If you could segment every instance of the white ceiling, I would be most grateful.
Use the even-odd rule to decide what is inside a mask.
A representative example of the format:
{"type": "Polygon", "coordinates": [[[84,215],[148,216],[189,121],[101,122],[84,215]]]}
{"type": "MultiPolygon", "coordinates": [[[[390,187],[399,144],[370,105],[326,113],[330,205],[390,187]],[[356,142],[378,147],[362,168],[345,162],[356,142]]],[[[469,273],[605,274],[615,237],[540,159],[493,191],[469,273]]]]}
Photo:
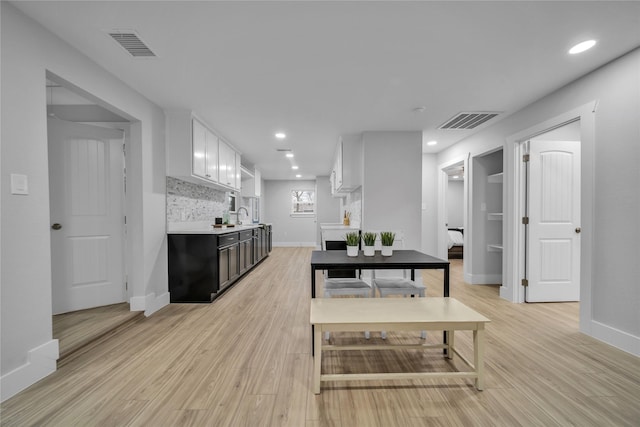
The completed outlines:
{"type": "Polygon", "coordinates": [[[292,148],[303,179],[328,174],[339,135],[371,131],[423,130],[424,140],[438,140],[436,148],[426,147],[424,152],[437,152],[469,135],[474,131],[443,131],[436,128],[461,111],[503,111],[491,124],[640,45],[640,2],[586,1],[411,2],[393,1],[361,2],[298,1],[294,2],[140,1],[105,2],[97,1],[27,1],[13,4],[162,108],[190,108],[241,151],[245,160],[256,164],[266,179],[292,179],[291,162],[275,149],[292,148]],[[158,57],[154,59],[134,59],[105,34],[112,29],[134,29],[158,57]],[[566,51],[578,42],[593,38],[599,42],[594,49],[580,55],[569,56],[566,51]],[[273,135],[278,130],[289,135],[284,142],[278,142],[273,135]],[[425,107],[422,113],[412,111],[418,107],[425,107]]]}

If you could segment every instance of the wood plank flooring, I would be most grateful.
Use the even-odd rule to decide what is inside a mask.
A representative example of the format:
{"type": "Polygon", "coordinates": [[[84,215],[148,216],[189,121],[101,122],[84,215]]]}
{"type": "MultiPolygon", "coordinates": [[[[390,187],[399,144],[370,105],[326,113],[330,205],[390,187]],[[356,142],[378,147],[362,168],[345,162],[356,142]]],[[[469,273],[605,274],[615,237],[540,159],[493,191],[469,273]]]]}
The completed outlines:
{"type": "MultiPolygon", "coordinates": [[[[343,426],[640,426],[640,359],[581,334],[578,330],[578,303],[539,304],[512,304],[498,298],[498,286],[472,286],[463,284],[461,262],[453,259],[451,295],[493,320],[486,329],[486,389],[482,392],[476,391],[471,380],[459,379],[324,383],[320,396],[311,393],[312,365],[309,318],[310,248],[276,248],[269,257],[213,304],[173,304],[72,356],[56,372],[1,405],[1,426],[343,426]]],[[[405,351],[329,352],[323,362],[323,372],[373,372],[391,370],[395,372],[412,369],[454,369],[458,362],[448,363],[438,351],[405,351]]],[[[430,296],[442,296],[442,272],[422,271],[430,296]]],[[[457,349],[471,355],[471,334],[456,333],[457,349]]],[[[336,342],[365,342],[362,334],[344,333],[331,337],[336,342]]],[[[419,340],[419,333],[389,333],[389,340],[408,342],[419,340]]],[[[442,334],[431,332],[427,339],[437,343],[442,334]]],[[[380,343],[380,333],[372,331],[371,343],[380,343]]]]}
{"type": "Polygon", "coordinates": [[[59,347],[60,359],[64,359],[76,351],[87,346],[91,343],[102,338],[106,335],[116,333],[119,328],[126,326],[128,322],[143,317],[143,312],[132,312],[128,303],[121,303],[106,306],[60,314],[53,316],[53,338],[59,340],[59,347]]]}

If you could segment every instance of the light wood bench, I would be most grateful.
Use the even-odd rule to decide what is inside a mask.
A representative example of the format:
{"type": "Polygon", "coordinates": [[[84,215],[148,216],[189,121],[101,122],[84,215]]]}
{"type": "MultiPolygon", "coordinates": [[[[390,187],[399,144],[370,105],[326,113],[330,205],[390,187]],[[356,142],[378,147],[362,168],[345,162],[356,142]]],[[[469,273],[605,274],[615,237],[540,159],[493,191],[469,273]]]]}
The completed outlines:
{"type": "Polygon", "coordinates": [[[484,386],[483,354],[484,350],[484,328],[489,319],[452,298],[368,298],[311,299],[310,323],[315,326],[313,339],[315,344],[313,393],[319,394],[321,381],[406,379],[433,378],[473,378],[477,389],[482,390],[484,386]],[[444,348],[448,350],[446,357],[452,359],[455,352],[473,371],[459,372],[371,373],[341,374],[321,374],[322,350],[375,350],[398,349],[425,349],[428,348],[444,348]],[[435,330],[448,332],[448,340],[447,344],[427,345],[422,344],[410,345],[375,345],[371,344],[335,346],[323,342],[322,338],[324,331],[369,331],[367,330],[408,331],[435,330]],[[458,352],[454,346],[454,330],[473,330],[474,356],[473,364],[458,352]]]}

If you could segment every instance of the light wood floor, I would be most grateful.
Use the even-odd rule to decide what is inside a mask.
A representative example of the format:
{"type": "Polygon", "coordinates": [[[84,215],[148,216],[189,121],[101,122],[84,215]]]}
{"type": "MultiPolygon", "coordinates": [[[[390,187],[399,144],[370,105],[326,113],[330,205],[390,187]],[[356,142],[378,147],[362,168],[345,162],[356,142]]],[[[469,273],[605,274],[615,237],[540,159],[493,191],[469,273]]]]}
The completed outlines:
{"type": "Polygon", "coordinates": [[[64,359],[76,351],[84,348],[107,335],[117,333],[119,329],[127,326],[129,322],[143,316],[143,312],[131,312],[129,303],[123,303],[60,314],[53,316],[53,338],[59,340],[59,349],[60,359],[64,359]]]}
{"type": "MultiPolygon", "coordinates": [[[[198,305],[173,304],[85,351],[76,352],[53,374],[2,404],[2,426],[134,425],[139,426],[459,426],[640,426],[640,359],[578,333],[578,304],[512,304],[500,299],[496,286],[471,286],[463,284],[460,260],[453,260],[452,296],[492,319],[486,330],[486,388],[482,393],[475,390],[471,380],[458,379],[333,383],[324,386],[318,397],[311,392],[312,359],[310,352],[309,302],[310,248],[276,248],[268,259],[214,303],[198,305]]],[[[401,371],[417,368],[454,369],[437,351],[376,351],[328,352],[322,366],[325,372],[401,371]]],[[[442,272],[423,271],[429,295],[442,295],[442,272]]],[[[456,333],[456,345],[463,352],[471,351],[471,334],[456,333]]],[[[388,332],[390,340],[402,341],[419,340],[418,334],[388,332]]],[[[331,338],[338,342],[365,341],[361,334],[344,333],[331,338]]],[[[439,341],[442,334],[430,334],[428,340],[439,341]]],[[[372,332],[372,343],[380,342],[379,333],[372,332]]]]}

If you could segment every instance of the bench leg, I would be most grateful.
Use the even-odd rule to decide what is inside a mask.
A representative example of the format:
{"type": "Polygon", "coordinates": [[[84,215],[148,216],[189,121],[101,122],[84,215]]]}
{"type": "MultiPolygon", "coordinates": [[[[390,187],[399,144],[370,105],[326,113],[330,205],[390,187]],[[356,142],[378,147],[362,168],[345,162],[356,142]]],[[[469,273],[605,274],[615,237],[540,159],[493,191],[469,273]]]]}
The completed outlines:
{"type": "Polygon", "coordinates": [[[313,389],[313,394],[320,394],[320,382],[321,368],[322,346],[322,328],[320,325],[316,325],[314,335],[314,343],[315,347],[314,362],[313,389]]]}
{"type": "Polygon", "coordinates": [[[484,390],[484,365],[483,367],[484,359],[484,329],[473,330],[474,352],[474,364],[476,369],[477,377],[475,383],[477,390],[484,390]]]}
{"type": "Polygon", "coordinates": [[[448,348],[446,354],[447,358],[449,359],[453,359],[454,355],[454,331],[452,330],[450,331],[446,331],[446,332],[448,339],[448,348]]]}

